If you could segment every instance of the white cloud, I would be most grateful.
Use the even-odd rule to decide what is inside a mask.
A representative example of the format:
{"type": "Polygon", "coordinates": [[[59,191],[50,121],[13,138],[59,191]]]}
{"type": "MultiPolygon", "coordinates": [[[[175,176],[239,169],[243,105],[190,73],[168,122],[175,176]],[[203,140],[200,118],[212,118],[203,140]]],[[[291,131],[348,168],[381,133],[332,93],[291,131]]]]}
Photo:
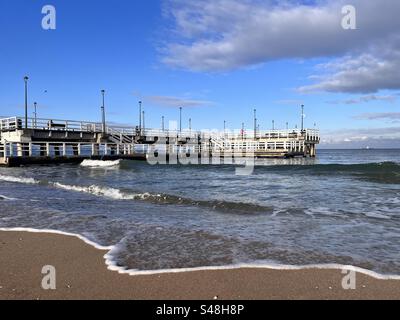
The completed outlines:
{"type": "Polygon", "coordinates": [[[400,89],[400,48],[398,36],[400,28],[400,0],[351,0],[357,11],[357,30],[344,30],[341,26],[341,6],[349,4],[347,0],[316,0],[313,5],[303,5],[299,1],[221,0],[167,0],[166,15],[172,19],[174,38],[164,46],[162,61],[167,65],[192,71],[211,72],[228,71],[253,66],[280,59],[306,59],[320,57],[328,57],[337,59],[327,68],[328,73],[313,84],[300,88],[301,92],[320,91],[370,93],[385,89],[400,89]]]}
{"type": "Polygon", "coordinates": [[[320,144],[324,148],[360,148],[369,146],[375,148],[400,148],[400,127],[390,127],[388,128],[380,128],[358,129],[346,129],[327,131],[321,132],[322,139],[320,144]]]}
{"type": "Polygon", "coordinates": [[[394,122],[396,122],[400,120],[400,112],[388,112],[386,113],[364,113],[359,115],[355,117],[355,119],[360,120],[388,120],[394,122]]]}
{"type": "Polygon", "coordinates": [[[349,57],[338,59],[324,67],[329,73],[315,78],[317,83],[299,88],[298,90],[303,93],[324,91],[331,92],[362,93],[374,93],[384,89],[391,90],[396,90],[400,89],[400,72],[397,71],[400,69],[400,38],[390,38],[389,43],[378,46],[370,53],[362,54],[356,57],[349,57]],[[379,51],[378,47],[385,48],[379,51]]]}
{"type": "Polygon", "coordinates": [[[333,104],[344,104],[348,105],[366,103],[377,101],[382,101],[386,102],[393,103],[397,100],[397,96],[395,95],[375,95],[371,94],[373,95],[366,95],[359,97],[350,99],[329,101],[326,103],[333,104]]]}

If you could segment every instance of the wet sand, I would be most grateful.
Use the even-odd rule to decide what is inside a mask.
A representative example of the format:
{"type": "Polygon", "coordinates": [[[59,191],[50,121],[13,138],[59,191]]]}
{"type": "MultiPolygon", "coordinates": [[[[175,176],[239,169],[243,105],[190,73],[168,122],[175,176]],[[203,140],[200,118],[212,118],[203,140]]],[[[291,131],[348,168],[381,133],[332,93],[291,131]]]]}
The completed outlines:
{"type": "Polygon", "coordinates": [[[362,274],[357,274],[357,290],[343,290],[342,285],[343,275],[340,270],[321,270],[317,269],[289,271],[262,269],[247,269],[187,272],[139,276],[122,275],[117,272],[107,270],[104,257],[107,252],[95,248],[75,237],[54,234],[0,231],[0,299],[120,299],[143,300],[147,299],[166,300],[196,299],[205,300],[213,300],[215,296],[222,300],[246,299],[400,299],[400,281],[392,280],[378,280],[362,274]],[[56,267],[56,290],[43,290],[41,284],[43,277],[41,270],[46,264],[56,267]]]}

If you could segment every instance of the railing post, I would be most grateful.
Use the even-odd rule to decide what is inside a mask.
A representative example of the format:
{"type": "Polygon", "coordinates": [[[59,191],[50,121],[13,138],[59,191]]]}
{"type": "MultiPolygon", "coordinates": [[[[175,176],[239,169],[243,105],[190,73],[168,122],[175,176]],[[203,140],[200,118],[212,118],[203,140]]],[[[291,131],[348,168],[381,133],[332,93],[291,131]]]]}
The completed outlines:
{"type": "Polygon", "coordinates": [[[92,156],[98,156],[99,154],[100,147],[99,144],[92,144],[92,156]]]}
{"type": "Polygon", "coordinates": [[[46,156],[49,157],[50,157],[50,143],[46,143],[46,156]]]}
{"type": "Polygon", "coordinates": [[[23,144],[22,143],[18,143],[17,146],[17,156],[20,157],[24,156],[23,148],[23,144]]]}
{"type": "Polygon", "coordinates": [[[62,149],[63,147],[62,153],[63,157],[66,157],[67,156],[67,152],[66,143],[63,143],[62,149]]]}

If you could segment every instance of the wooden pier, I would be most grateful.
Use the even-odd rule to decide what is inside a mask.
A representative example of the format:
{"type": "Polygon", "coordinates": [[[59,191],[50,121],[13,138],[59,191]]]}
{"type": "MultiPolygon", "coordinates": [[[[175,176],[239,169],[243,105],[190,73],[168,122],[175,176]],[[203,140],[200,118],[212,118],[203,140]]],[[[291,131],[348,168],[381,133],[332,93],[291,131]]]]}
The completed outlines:
{"type": "Polygon", "coordinates": [[[104,125],[100,123],[49,119],[28,119],[28,128],[23,126],[25,119],[18,117],[0,119],[0,165],[7,166],[17,166],[33,164],[68,163],[79,163],[86,159],[99,160],[116,160],[120,159],[145,160],[150,156],[164,154],[167,158],[199,156],[227,158],[244,155],[259,158],[316,157],[316,147],[320,141],[319,130],[282,130],[260,131],[249,134],[242,130],[235,132],[198,131],[186,130],[163,130],[145,129],[137,127],[123,127],[104,125]]]}

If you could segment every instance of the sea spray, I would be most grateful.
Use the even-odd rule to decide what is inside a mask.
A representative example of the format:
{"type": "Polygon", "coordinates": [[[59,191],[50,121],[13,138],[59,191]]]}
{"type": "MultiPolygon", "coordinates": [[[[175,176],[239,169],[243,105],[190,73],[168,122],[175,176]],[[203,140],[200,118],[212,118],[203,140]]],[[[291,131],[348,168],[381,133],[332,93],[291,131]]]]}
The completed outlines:
{"type": "Polygon", "coordinates": [[[121,160],[111,161],[93,160],[84,160],[81,164],[82,167],[97,168],[105,168],[116,167],[120,165],[121,164],[121,160]]]}

